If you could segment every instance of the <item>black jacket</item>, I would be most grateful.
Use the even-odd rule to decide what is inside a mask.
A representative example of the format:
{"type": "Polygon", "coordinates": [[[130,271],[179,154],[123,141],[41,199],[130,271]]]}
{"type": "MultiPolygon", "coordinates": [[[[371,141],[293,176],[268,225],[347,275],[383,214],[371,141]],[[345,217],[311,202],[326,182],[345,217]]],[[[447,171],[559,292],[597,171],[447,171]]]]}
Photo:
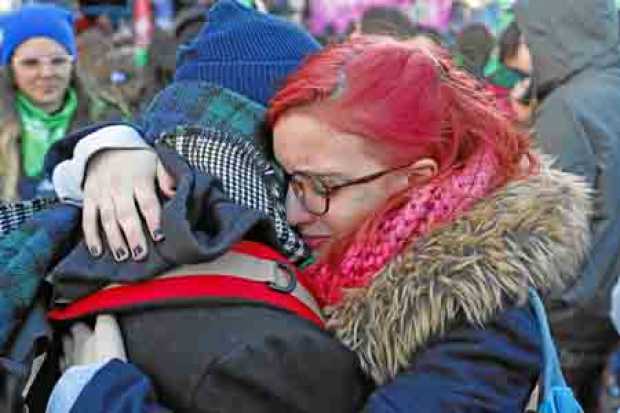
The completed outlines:
{"type": "MultiPolygon", "coordinates": [[[[160,401],[177,412],[227,411],[354,412],[362,406],[370,387],[354,354],[324,330],[294,314],[255,298],[213,298],[206,296],[128,306],[118,310],[129,356],[155,383],[160,401]]],[[[130,283],[149,279],[179,265],[216,260],[242,239],[258,241],[277,249],[278,244],[272,222],[267,215],[230,201],[217,178],[196,173],[173,149],[159,144],[158,154],[178,183],[175,197],[164,205],[161,224],[167,238],[156,245],[152,244],[146,261],[116,263],[109,251],[96,260],[92,258],[80,236],[79,217],[74,206],[64,205],[43,213],[1,241],[0,251],[8,256],[10,243],[17,251],[11,265],[30,255],[39,265],[20,275],[29,277],[32,283],[41,282],[47,268],[54,268],[48,275],[53,284],[54,302],[74,301],[113,283],[130,283]],[[40,247],[36,252],[27,248],[36,242],[40,247]],[[14,245],[19,235],[27,242],[14,245]]],[[[34,354],[32,337],[50,337],[41,310],[16,309],[28,313],[26,321],[17,316],[10,321],[22,324],[16,339],[8,342],[9,355],[4,348],[0,366],[0,406],[20,411],[21,400],[17,396],[26,377],[34,354]],[[41,332],[29,330],[42,327],[41,332]]],[[[58,331],[63,331],[63,324],[56,324],[58,331]]]]}

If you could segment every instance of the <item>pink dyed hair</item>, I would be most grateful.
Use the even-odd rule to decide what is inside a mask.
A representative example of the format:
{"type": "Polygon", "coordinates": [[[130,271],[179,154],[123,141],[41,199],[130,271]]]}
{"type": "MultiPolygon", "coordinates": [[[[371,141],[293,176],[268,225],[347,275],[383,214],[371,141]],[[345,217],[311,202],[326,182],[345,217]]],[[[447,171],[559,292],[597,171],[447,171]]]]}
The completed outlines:
{"type": "MultiPolygon", "coordinates": [[[[268,122],[272,128],[289,109],[321,103],[313,107],[313,113],[336,129],[365,137],[380,156],[393,166],[428,157],[437,160],[441,177],[465,164],[471,155],[482,145],[494,153],[499,161],[495,181],[497,186],[531,173],[537,164],[536,158],[531,151],[530,135],[512,126],[511,121],[497,110],[494,99],[475,78],[457,68],[443,50],[423,48],[410,41],[405,42],[383,37],[357,36],[342,43],[333,45],[311,57],[286,82],[270,103],[268,122]],[[529,168],[523,169],[523,160],[528,160],[529,168]]],[[[356,232],[354,241],[362,241],[360,237],[371,238],[382,215],[404,203],[404,192],[391,199],[386,206],[367,219],[361,230],[356,232]]]]}
{"type": "Polygon", "coordinates": [[[413,161],[422,157],[431,157],[437,161],[442,171],[464,162],[478,145],[486,145],[494,150],[498,156],[504,181],[522,173],[519,165],[524,155],[529,155],[531,146],[529,135],[512,127],[509,119],[497,111],[493,97],[472,77],[457,68],[441,49],[430,50],[416,46],[415,42],[403,42],[384,37],[368,36],[357,36],[343,43],[333,45],[311,57],[287,81],[270,102],[268,121],[272,127],[288,109],[320,102],[319,117],[338,130],[366,137],[388,150],[395,165],[399,161],[413,161]]]}

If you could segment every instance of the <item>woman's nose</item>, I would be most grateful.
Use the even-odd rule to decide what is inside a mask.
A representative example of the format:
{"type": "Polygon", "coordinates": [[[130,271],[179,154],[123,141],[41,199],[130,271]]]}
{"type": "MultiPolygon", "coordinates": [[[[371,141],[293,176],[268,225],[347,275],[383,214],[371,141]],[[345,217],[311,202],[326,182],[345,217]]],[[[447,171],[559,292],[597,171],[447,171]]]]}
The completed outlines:
{"type": "Polygon", "coordinates": [[[40,65],[39,72],[41,76],[48,77],[55,75],[57,70],[54,68],[52,64],[48,63],[41,63],[40,65]]]}
{"type": "Polygon", "coordinates": [[[310,213],[299,200],[292,190],[289,189],[287,192],[286,201],[286,210],[288,222],[293,226],[310,223],[316,219],[316,216],[310,213]]]}

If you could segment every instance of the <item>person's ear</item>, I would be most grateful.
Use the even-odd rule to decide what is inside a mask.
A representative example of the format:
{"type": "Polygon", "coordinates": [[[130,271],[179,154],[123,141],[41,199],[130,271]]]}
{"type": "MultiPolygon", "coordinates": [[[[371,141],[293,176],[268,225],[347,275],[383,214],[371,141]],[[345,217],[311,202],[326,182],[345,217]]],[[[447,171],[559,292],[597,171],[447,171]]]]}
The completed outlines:
{"type": "Polygon", "coordinates": [[[439,173],[439,168],[438,163],[434,159],[428,158],[422,158],[410,165],[405,171],[407,173],[409,185],[416,185],[423,184],[429,181],[435,177],[439,173]]]}

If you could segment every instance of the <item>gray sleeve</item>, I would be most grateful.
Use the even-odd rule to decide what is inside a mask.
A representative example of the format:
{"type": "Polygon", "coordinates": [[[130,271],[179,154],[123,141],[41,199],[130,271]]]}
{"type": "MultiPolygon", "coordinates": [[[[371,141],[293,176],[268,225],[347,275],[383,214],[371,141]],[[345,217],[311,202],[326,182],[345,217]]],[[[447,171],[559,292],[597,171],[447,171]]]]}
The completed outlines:
{"type": "Polygon", "coordinates": [[[537,115],[535,126],[535,133],[538,145],[547,154],[551,155],[555,160],[555,165],[563,171],[583,176],[590,185],[594,186],[597,178],[597,165],[595,151],[591,141],[588,137],[583,124],[569,102],[560,98],[549,97],[552,101],[544,103],[537,115]]]}
{"type": "Polygon", "coordinates": [[[142,138],[138,130],[126,125],[114,125],[99,129],[79,141],[74,150],[73,158],[58,164],[54,170],[52,178],[55,190],[60,200],[65,203],[81,206],[83,198],[82,186],[85,176],[87,166],[90,159],[101,151],[112,149],[149,149],[150,147],[142,138]]]}
{"type": "Polygon", "coordinates": [[[535,125],[537,137],[543,150],[556,158],[556,165],[564,171],[583,176],[594,190],[594,210],[590,221],[591,239],[590,251],[583,264],[578,282],[562,295],[563,299],[601,314],[608,314],[612,288],[615,282],[618,260],[617,255],[620,250],[620,238],[617,234],[620,229],[620,217],[617,213],[620,209],[620,164],[617,134],[620,129],[620,122],[613,118],[609,118],[609,111],[602,113],[603,108],[598,110],[588,107],[589,101],[574,99],[569,96],[562,96],[544,104],[539,114],[535,125]]]}

